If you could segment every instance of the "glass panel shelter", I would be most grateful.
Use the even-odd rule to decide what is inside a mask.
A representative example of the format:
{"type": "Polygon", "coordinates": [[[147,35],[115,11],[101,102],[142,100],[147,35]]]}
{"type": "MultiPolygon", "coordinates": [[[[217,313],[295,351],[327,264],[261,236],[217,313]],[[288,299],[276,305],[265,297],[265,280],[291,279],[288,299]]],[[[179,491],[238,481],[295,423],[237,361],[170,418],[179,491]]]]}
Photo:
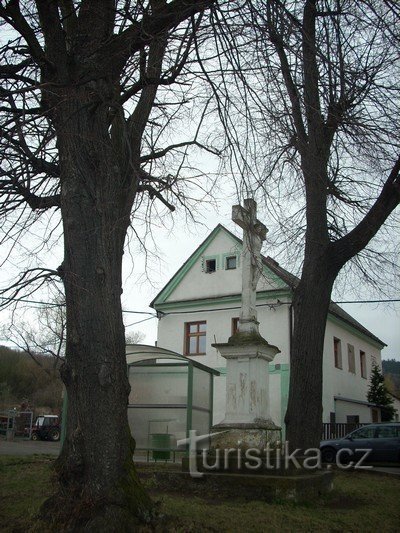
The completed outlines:
{"type": "Polygon", "coordinates": [[[197,434],[208,434],[212,425],[213,409],[213,379],[219,372],[196,361],[172,351],[158,347],[143,345],[127,345],[126,354],[129,380],[131,387],[128,409],[128,418],[132,434],[136,441],[136,449],[151,451],[155,459],[169,459],[171,450],[175,450],[177,440],[187,438],[191,429],[197,430],[197,434]]]}

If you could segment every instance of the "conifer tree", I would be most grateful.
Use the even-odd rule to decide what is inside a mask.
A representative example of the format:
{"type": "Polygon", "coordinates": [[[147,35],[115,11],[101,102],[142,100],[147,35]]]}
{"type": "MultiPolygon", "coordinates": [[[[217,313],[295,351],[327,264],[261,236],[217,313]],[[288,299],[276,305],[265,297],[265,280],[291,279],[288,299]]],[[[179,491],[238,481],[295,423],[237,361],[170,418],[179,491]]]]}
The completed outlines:
{"type": "Polygon", "coordinates": [[[368,402],[374,403],[381,406],[381,413],[382,421],[389,421],[393,419],[396,411],[393,405],[393,401],[389,394],[389,393],[385,384],[384,377],[378,365],[374,364],[372,369],[367,397],[368,402]]]}

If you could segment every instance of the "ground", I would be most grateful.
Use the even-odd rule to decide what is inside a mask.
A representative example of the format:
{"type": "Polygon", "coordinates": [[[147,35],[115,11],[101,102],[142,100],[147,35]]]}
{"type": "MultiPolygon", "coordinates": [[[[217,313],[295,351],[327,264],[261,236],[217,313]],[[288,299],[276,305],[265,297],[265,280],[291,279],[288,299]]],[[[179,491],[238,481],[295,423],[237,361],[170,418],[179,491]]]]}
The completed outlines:
{"type": "Polygon", "coordinates": [[[15,455],[22,456],[38,454],[48,454],[58,456],[61,448],[60,442],[42,441],[34,441],[23,439],[18,439],[9,442],[0,437],[0,455],[15,455]]]}
{"type": "MultiPolygon", "coordinates": [[[[368,531],[397,532],[400,521],[400,477],[383,475],[379,476],[366,473],[340,472],[336,474],[334,491],[322,499],[301,504],[297,504],[278,501],[271,503],[238,499],[208,498],[180,494],[157,487],[153,473],[155,468],[172,468],[167,465],[159,464],[155,466],[138,466],[142,479],[154,500],[159,502],[158,506],[163,522],[154,530],[178,533],[212,531],[247,532],[277,531],[338,532],[368,531]]],[[[35,531],[47,531],[35,522],[34,518],[42,501],[51,494],[52,465],[55,456],[47,455],[20,456],[2,455],[0,461],[0,531],[12,533],[35,531]]],[[[148,526],[142,531],[152,531],[148,526]]]]}

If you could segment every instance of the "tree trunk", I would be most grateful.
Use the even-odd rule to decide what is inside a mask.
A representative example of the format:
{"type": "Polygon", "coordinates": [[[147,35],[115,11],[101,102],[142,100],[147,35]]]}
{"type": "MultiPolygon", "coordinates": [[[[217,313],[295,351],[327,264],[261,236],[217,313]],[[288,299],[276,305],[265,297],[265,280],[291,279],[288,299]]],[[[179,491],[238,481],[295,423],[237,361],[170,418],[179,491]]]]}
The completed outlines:
{"type": "Polygon", "coordinates": [[[69,102],[63,112],[62,117],[74,116],[74,121],[65,120],[58,134],[61,169],[61,208],[64,232],[64,260],[60,272],[64,281],[67,311],[67,333],[66,360],[62,373],[68,396],[68,412],[66,440],[56,466],[59,484],[59,492],[44,505],[42,514],[56,521],[58,528],[76,529],[88,531],[132,531],[132,525],[151,511],[151,502],[138,480],[132,460],[134,444],[128,425],[127,412],[128,395],[130,390],[127,374],[124,330],[121,305],[122,279],[121,271],[124,241],[130,218],[132,187],[125,184],[123,174],[117,165],[112,166],[110,162],[114,160],[108,129],[107,106],[93,113],[89,105],[85,108],[83,94],[77,96],[75,105],[69,102]]]}
{"type": "Polygon", "coordinates": [[[290,361],[290,385],[288,405],[285,421],[286,425],[286,437],[292,450],[298,448],[303,449],[319,447],[322,424],[323,363],[323,353],[326,322],[332,288],[335,278],[330,268],[328,254],[324,253],[318,256],[310,257],[305,260],[302,277],[300,283],[294,292],[293,304],[294,318],[294,325],[290,361]]]}

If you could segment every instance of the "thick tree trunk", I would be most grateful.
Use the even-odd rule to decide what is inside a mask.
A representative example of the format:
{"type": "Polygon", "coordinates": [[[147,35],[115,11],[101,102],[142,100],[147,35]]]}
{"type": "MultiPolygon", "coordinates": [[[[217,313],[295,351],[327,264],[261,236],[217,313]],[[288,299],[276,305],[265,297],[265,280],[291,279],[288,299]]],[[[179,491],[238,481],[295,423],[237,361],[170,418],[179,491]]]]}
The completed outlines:
{"type": "MultiPolygon", "coordinates": [[[[44,505],[44,514],[56,520],[58,529],[66,528],[90,531],[131,531],[134,522],[150,513],[151,502],[137,479],[132,459],[133,443],[127,420],[127,408],[129,389],[126,367],[124,330],[120,298],[122,290],[121,271],[124,241],[129,221],[131,187],[125,185],[119,168],[110,164],[113,159],[106,113],[86,111],[82,101],[83,96],[77,99],[74,132],[69,129],[71,124],[64,126],[58,137],[61,167],[61,208],[64,231],[64,259],[61,270],[65,288],[67,311],[67,354],[62,376],[68,395],[67,437],[56,465],[60,491],[44,505]]],[[[68,111],[70,117],[74,110],[70,104],[68,111]]]]}
{"type": "Polygon", "coordinates": [[[287,431],[286,435],[291,449],[299,448],[303,450],[314,447],[319,447],[322,417],[323,365],[323,351],[326,322],[332,288],[335,277],[330,270],[327,254],[323,254],[318,257],[308,258],[304,266],[301,281],[294,293],[293,303],[294,317],[294,324],[290,362],[290,387],[288,405],[285,421],[287,431]]]}

